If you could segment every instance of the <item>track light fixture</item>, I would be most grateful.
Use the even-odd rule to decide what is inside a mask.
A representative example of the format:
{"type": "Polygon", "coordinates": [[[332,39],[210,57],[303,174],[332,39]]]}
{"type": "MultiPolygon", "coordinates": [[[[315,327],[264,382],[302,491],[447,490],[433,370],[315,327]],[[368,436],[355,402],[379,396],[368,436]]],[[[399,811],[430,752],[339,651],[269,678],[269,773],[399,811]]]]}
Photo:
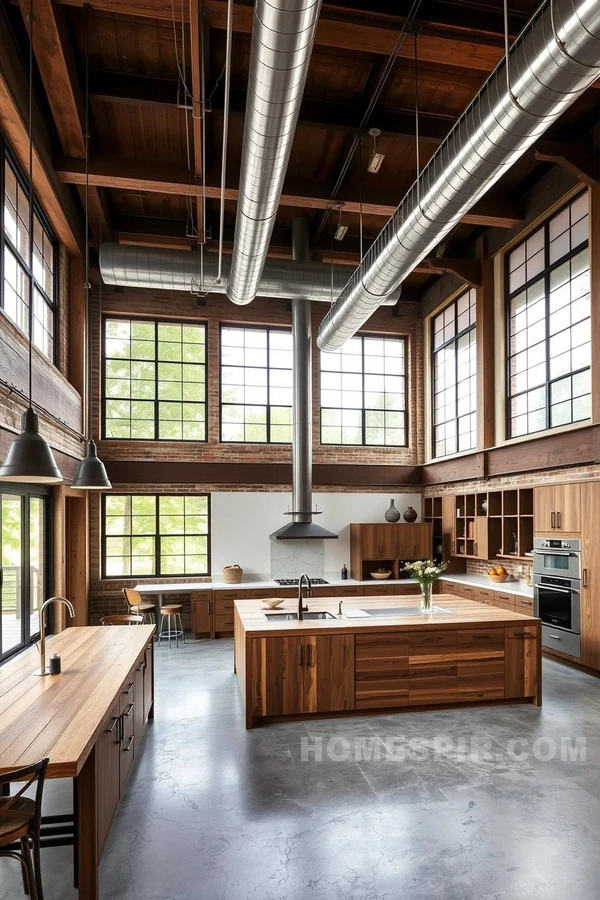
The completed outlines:
{"type": "Polygon", "coordinates": [[[367,169],[369,173],[374,174],[378,173],[385,158],[385,154],[382,152],[377,150],[377,139],[381,134],[381,130],[377,128],[371,128],[368,133],[373,139],[373,149],[371,153],[367,169]]]}

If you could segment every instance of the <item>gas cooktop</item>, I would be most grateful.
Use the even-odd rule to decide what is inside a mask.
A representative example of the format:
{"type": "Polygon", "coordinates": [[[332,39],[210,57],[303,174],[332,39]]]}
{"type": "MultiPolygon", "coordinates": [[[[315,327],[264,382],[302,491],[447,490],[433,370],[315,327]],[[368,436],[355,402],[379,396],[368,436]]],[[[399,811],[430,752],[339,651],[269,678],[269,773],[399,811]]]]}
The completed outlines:
{"type": "MultiPolygon", "coordinates": [[[[299,584],[299,579],[274,579],[277,584],[284,587],[297,587],[299,584]]],[[[311,585],[326,585],[329,583],[327,581],[321,578],[311,578],[311,585]]]]}

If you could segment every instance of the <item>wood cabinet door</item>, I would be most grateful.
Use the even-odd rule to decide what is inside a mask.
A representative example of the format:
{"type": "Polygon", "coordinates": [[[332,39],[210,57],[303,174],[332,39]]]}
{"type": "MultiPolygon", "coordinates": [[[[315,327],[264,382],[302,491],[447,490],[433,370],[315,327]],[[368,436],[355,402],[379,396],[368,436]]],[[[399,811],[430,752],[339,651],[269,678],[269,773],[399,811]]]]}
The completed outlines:
{"type": "Polygon", "coordinates": [[[489,559],[488,544],[488,521],[487,517],[480,516],[475,519],[474,544],[474,557],[485,560],[489,559]]]}
{"type": "Polygon", "coordinates": [[[96,741],[97,791],[97,837],[98,857],[102,854],[114,815],[120,799],[120,716],[119,701],[117,701],[105,723],[96,741]]]}
{"type": "Polygon", "coordinates": [[[145,660],[143,659],[137,666],[134,673],[134,700],[135,704],[134,709],[134,740],[133,745],[134,757],[138,753],[141,747],[141,739],[143,734],[145,722],[144,709],[144,680],[145,660]]]}
{"type": "Polygon", "coordinates": [[[521,698],[537,696],[541,688],[538,683],[537,676],[538,670],[541,678],[540,642],[541,636],[537,625],[528,625],[524,626],[512,626],[505,629],[505,698],[521,698]]]}
{"type": "Polygon", "coordinates": [[[251,688],[251,699],[252,713],[253,717],[275,716],[304,713],[315,711],[307,707],[304,689],[304,663],[303,637],[274,637],[272,638],[253,638],[250,643],[251,665],[250,670],[253,676],[251,688]]]}
{"type": "Polygon", "coordinates": [[[442,703],[456,703],[458,694],[457,643],[456,632],[445,632],[439,631],[434,633],[424,632],[417,632],[409,635],[409,701],[411,705],[426,705],[442,703]]]}
{"type": "Polygon", "coordinates": [[[443,543],[443,551],[444,559],[448,559],[449,556],[455,553],[456,548],[455,543],[455,526],[456,522],[455,509],[455,501],[453,495],[443,495],[442,500],[442,521],[443,543]]]}
{"type": "Polygon", "coordinates": [[[154,693],[154,647],[151,641],[146,648],[145,655],[144,684],[143,703],[144,701],[144,721],[147,721],[153,711],[154,693]]]}
{"type": "Polygon", "coordinates": [[[366,524],[360,526],[360,531],[361,553],[363,559],[377,559],[381,558],[380,551],[380,526],[375,524],[366,524]]]}
{"type": "Polygon", "coordinates": [[[582,526],[581,533],[582,552],[581,559],[582,572],[581,583],[581,663],[595,669],[600,669],[600,605],[598,594],[600,587],[600,574],[598,570],[598,562],[600,546],[600,482],[592,482],[581,485],[582,526]]]}
{"type": "Polygon", "coordinates": [[[394,708],[409,705],[409,644],[407,635],[391,632],[375,634],[357,634],[355,644],[355,671],[356,709],[394,708]]]}
{"type": "Polygon", "coordinates": [[[379,543],[379,558],[384,559],[395,559],[399,553],[397,551],[399,526],[396,524],[388,523],[378,527],[379,543]]]}
{"type": "Polygon", "coordinates": [[[561,532],[561,534],[579,534],[581,530],[581,484],[556,484],[554,487],[555,498],[556,522],[556,530],[561,532]]]}
{"type": "Polygon", "coordinates": [[[322,712],[351,710],[355,708],[355,658],[354,635],[318,635],[306,639],[304,664],[305,668],[304,679],[304,689],[306,696],[306,703],[314,712],[322,712]]]}
{"type": "Polygon", "coordinates": [[[408,523],[395,526],[397,531],[396,542],[396,554],[397,558],[408,559],[415,559],[415,530],[414,525],[408,523]]]}
{"type": "Polygon", "coordinates": [[[459,701],[502,699],[505,695],[505,628],[497,627],[482,629],[466,629],[457,631],[457,688],[459,701]]]}
{"type": "Polygon", "coordinates": [[[194,599],[192,602],[192,630],[194,634],[202,634],[211,632],[212,625],[211,623],[212,617],[211,613],[212,601],[205,599],[194,599]]]}
{"type": "Polygon", "coordinates": [[[534,488],[534,529],[535,533],[547,534],[555,529],[556,516],[555,495],[555,489],[554,485],[546,485],[534,488]]]}
{"type": "Polygon", "coordinates": [[[432,526],[427,523],[420,523],[412,526],[414,531],[415,553],[416,558],[421,559],[428,559],[432,557],[433,549],[432,526]]]}

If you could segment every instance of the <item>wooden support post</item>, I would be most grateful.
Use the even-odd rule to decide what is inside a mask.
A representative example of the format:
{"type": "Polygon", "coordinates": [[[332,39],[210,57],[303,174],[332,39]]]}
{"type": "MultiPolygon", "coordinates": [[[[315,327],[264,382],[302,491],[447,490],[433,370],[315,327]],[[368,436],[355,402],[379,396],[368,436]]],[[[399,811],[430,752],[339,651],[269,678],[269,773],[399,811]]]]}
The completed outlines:
{"type": "Polygon", "coordinates": [[[476,289],[476,343],[477,365],[477,449],[482,450],[495,446],[495,375],[494,266],[493,260],[487,256],[487,240],[482,236],[477,241],[477,253],[481,274],[481,286],[476,289]]]}
{"type": "Polygon", "coordinates": [[[590,215],[589,238],[589,245],[591,316],[591,348],[592,420],[595,424],[600,422],[600,185],[597,185],[589,190],[589,211],[590,215]]]}
{"type": "Polygon", "coordinates": [[[78,840],[78,870],[79,900],[99,900],[99,893],[97,833],[97,794],[96,749],[94,745],[77,779],[77,793],[78,805],[77,818],[78,840]]]}

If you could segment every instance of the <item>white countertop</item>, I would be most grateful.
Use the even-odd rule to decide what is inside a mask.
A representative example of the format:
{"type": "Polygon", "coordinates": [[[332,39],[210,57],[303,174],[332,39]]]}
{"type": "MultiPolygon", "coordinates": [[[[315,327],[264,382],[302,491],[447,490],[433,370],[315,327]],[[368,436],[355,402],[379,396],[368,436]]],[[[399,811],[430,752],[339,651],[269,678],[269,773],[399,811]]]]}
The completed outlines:
{"type": "MultiPolygon", "coordinates": [[[[274,580],[266,578],[262,580],[244,580],[236,584],[231,584],[219,581],[215,581],[192,583],[179,582],[159,584],[155,583],[141,583],[136,585],[134,589],[140,593],[181,593],[193,591],[212,590],[228,590],[279,589],[289,587],[284,585],[278,585],[274,580]]],[[[314,585],[315,588],[360,585],[387,584],[415,584],[411,579],[387,579],[383,580],[371,579],[360,581],[349,578],[344,580],[326,575],[327,585],[314,585]]]]}
{"type": "Polygon", "coordinates": [[[497,591],[510,593],[530,599],[533,599],[533,587],[528,587],[524,582],[508,579],[502,583],[493,582],[490,578],[484,575],[468,574],[444,574],[440,576],[440,581],[451,582],[497,591]]]}

